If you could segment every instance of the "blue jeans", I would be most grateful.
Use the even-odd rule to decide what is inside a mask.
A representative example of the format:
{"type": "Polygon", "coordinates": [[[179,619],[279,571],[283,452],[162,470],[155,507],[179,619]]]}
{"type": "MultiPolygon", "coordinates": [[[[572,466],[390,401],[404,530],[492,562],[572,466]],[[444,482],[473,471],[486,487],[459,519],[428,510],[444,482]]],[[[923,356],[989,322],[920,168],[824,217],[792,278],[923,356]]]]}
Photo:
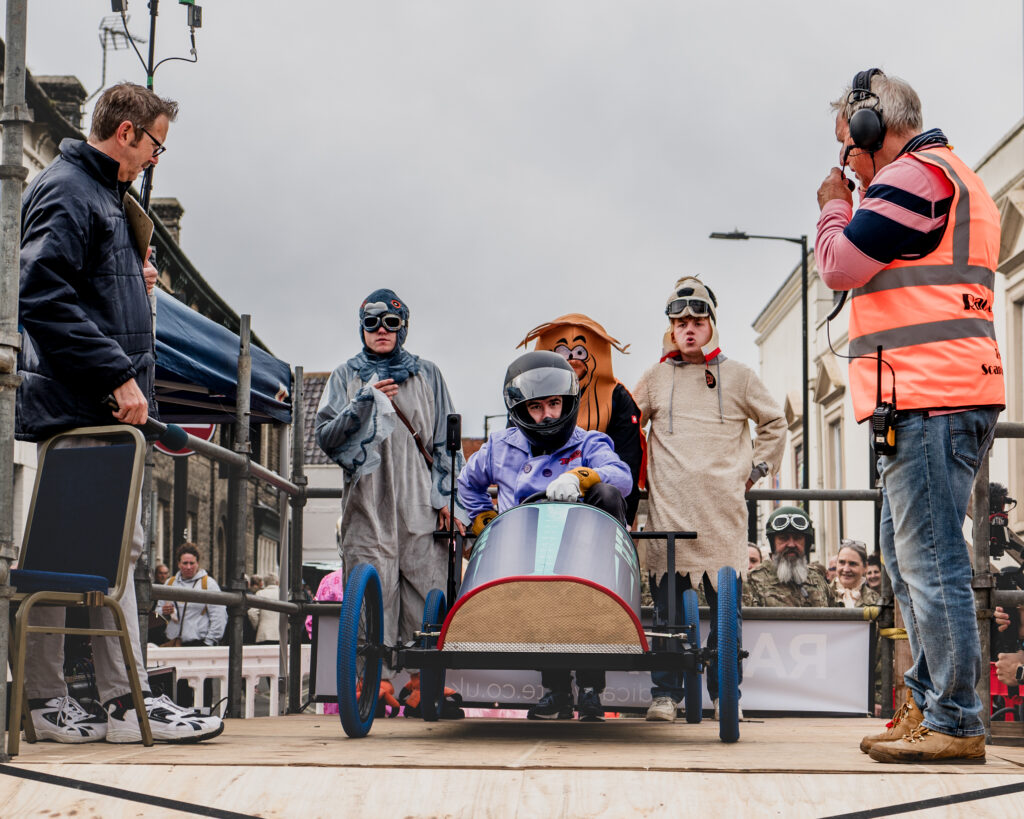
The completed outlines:
{"type": "Polygon", "coordinates": [[[904,679],[924,713],[924,726],[950,736],[976,736],[985,733],[981,717],[982,702],[975,689],[983,668],[973,592],[971,554],[962,532],[974,478],[993,438],[998,410],[979,409],[929,417],[921,413],[900,414],[896,427],[897,454],[878,458],[883,494],[880,543],[887,570],[906,625],[913,661],[904,679]]]}
{"type": "MultiPolygon", "coordinates": [[[[652,700],[661,697],[669,697],[677,704],[683,700],[684,688],[682,675],[672,671],[651,671],[652,686],[651,690],[652,700]]],[[[717,591],[713,588],[709,577],[706,573],[703,577],[703,586],[710,610],[709,619],[709,630],[706,646],[711,649],[717,649],[717,629],[718,625],[717,604],[717,591]]],[[[651,579],[652,594],[657,615],[663,622],[667,619],[668,609],[668,575],[666,571],[657,582],[651,579]]],[[[684,577],[676,574],[676,613],[681,623],[683,619],[683,592],[692,588],[688,575],[684,577]]],[[[719,685],[717,663],[709,663],[705,668],[708,694],[712,700],[718,699],[719,685]]],[[[665,641],[661,638],[656,638],[656,647],[662,648],[665,641]]],[[[738,680],[742,683],[742,663],[738,670],[738,680]]],[[[741,600],[741,594],[737,594],[737,600],[741,600]]],[[[737,622],[741,629],[741,620],[737,622]]]]}

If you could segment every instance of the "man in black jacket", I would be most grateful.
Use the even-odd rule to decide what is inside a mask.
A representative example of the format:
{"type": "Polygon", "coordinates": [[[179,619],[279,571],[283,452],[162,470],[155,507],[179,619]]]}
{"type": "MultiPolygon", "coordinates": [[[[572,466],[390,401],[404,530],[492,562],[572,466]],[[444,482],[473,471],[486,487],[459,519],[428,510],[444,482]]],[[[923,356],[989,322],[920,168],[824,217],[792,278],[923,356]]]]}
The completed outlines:
{"type": "MultiPolygon", "coordinates": [[[[155,365],[152,317],[148,295],[156,282],[157,271],[140,250],[126,214],[127,191],[140,172],[157,163],[171,121],[177,116],[177,104],[139,86],[125,83],[109,88],[97,102],[88,141],[63,140],[59,157],[33,180],[23,196],[19,320],[22,331],[16,411],[16,438],[37,443],[72,427],[109,424],[112,417],[127,424],[142,425],[155,409],[153,390],[155,365]],[[111,394],[119,407],[111,412],[102,401],[111,394]]],[[[60,742],[140,742],[141,735],[117,638],[92,638],[96,679],[105,715],[90,715],[68,694],[63,673],[63,635],[29,635],[25,687],[37,736],[60,742]]],[[[152,697],[142,660],[134,586],[130,582],[122,599],[154,739],[172,742],[195,742],[223,731],[221,720],[178,707],[166,697],[152,697]]],[[[35,609],[32,624],[60,623],[65,613],[60,609],[35,609]]],[[[142,527],[136,523],[129,577],[143,547],[142,527]]],[[[114,621],[108,610],[92,614],[106,624],[114,621]]]]}

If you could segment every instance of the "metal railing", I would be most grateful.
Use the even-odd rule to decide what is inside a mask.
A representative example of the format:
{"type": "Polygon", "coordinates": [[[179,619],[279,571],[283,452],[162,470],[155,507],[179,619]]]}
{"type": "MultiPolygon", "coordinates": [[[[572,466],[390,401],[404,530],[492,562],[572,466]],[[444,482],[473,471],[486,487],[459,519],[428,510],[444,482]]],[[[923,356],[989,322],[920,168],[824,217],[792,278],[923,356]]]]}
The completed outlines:
{"type": "MultiPolygon", "coordinates": [[[[230,532],[227,561],[230,573],[224,590],[217,592],[171,586],[159,587],[160,599],[208,603],[229,607],[229,637],[228,718],[242,715],[242,620],[248,607],[276,611],[288,617],[287,711],[291,713],[301,710],[301,642],[305,616],[316,613],[338,614],[341,604],[310,602],[304,598],[301,585],[303,509],[308,498],[340,498],[341,489],[309,487],[304,472],[303,425],[303,368],[294,368],[292,475],[289,479],[253,461],[248,453],[249,395],[249,316],[243,316],[240,337],[237,405],[233,451],[187,434],[176,442],[229,467],[230,532]],[[290,600],[273,600],[248,594],[244,584],[245,537],[248,502],[245,484],[250,477],[264,482],[286,495],[292,508],[291,527],[282,574],[286,565],[290,600]]],[[[980,467],[973,496],[975,565],[986,567],[975,573],[974,585],[984,657],[990,652],[987,626],[995,604],[1007,606],[1024,605],[1024,591],[997,591],[988,564],[988,459],[980,467]]],[[[884,571],[882,605],[868,609],[744,608],[745,619],[818,619],[841,620],[876,619],[882,629],[892,629],[892,590],[884,571]]],[[[763,489],[747,492],[747,500],[836,501],[870,502],[880,507],[882,496],[880,489],[763,489]]],[[[884,691],[892,688],[892,642],[888,639],[882,665],[884,691]]],[[[1024,424],[999,423],[995,436],[1003,438],[1024,438],[1024,424]]],[[[984,674],[978,688],[984,702],[989,702],[989,677],[984,674]]],[[[664,537],[671,533],[638,532],[636,539],[664,537]]],[[[5,644],[7,635],[0,633],[0,648],[5,644]]],[[[149,600],[151,595],[140,594],[140,600],[149,600]]]]}

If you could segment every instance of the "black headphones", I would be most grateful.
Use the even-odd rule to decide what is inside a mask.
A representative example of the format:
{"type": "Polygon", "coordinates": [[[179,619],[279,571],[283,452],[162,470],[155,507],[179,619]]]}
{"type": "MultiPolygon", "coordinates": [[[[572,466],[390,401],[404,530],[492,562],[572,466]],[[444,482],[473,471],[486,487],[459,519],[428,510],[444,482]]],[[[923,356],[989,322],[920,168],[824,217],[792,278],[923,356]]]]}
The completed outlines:
{"type": "Polygon", "coordinates": [[[848,104],[873,99],[873,105],[857,109],[849,119],[849,131],[852,142],[857,147],[872,153],[879,151],[883,144],[886,132],[886,127],[879,104],[879,98],[870,88],[872,78],[876,75],[886,76],[879,68],[858,72],[852,81],[852,89],[847,100],[848,104]]]}

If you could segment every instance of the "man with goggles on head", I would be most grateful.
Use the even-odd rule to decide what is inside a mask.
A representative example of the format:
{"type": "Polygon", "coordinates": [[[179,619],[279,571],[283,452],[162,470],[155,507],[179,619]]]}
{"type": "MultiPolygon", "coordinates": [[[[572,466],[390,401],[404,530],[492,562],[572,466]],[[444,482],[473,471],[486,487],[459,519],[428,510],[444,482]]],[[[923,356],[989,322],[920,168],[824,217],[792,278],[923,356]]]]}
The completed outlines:
{"type": "Polygon", "coordinates": [[[765,534],[769,544],[771,558],[750,572],[743,590],[743,604],[749,606],[815,607],[832,607],[837,605],[823,566],[809,560],[809,554],[814,543],[814,529],[806,512],[797,507],[785,506],[775,510],[766,521],[765,534]]]}
{"type": "MultiPolygon", "coordinates": [[[[433,588],[445,588],[447,580],[447,554],[445,546],[433,539],[434,528],[449,529],[449,499],[454,485],[446,450],[446,418],[455,409],[444,380],[436,365],[404,350],[409,326],[409,307],[391,290],[379,289],[370,294],[359,309],[359,335],[363,350],[333,371],[327,383],[316,416],[317,444],[344,470],[340,541],[346,579],[353,566],[361,562],[371,563],[380,575],[384,603],[383,642],[389,645],[411,639],[421,625],[426,594],[433,588]]],[[[392,671],[385,666],[381,693],[393,696],[392,671]]],[[[457,470],[464,463],[459,452],[457,470]]]]}
{"type": "MultiPolygon", "coordinates": [[[[747,511],[744,494],[756,481],[777,470],[785,446],[786,424],[781,408],[751,368],[726,357],[720,349],[717,325],[718,302],[712,290],[695,276],[679,278],[665,302],[664,312],[671,324],[663,336],[663,357],[643,374],[633,393],[644,420],[649,420],[647,459],[648,516],[647,529],[655,531],[697,531],[698,538],[676,547],[676,611],[682,610],[682,591],[702,585],[712,613],[707,645],[715,647],[717,639],[717,577],[719,569],[730,566],[741,579],[747,575],[750,558],[747,542],[747,511]],[[751,441],[751,421],[757,436],[751,441]]],[[[654,672],[647,720],[672,721],[684,693],[682,675],[676,672],[654,672]]],[[[665,541],[646,541],[646,565],[651,578],[652,596],[662,618],[668,615],[668,572],[665,541]]],[[[717,709],[718,689],[717,670],[712,663],[707,674],[708,692],[717,709]]]]}

